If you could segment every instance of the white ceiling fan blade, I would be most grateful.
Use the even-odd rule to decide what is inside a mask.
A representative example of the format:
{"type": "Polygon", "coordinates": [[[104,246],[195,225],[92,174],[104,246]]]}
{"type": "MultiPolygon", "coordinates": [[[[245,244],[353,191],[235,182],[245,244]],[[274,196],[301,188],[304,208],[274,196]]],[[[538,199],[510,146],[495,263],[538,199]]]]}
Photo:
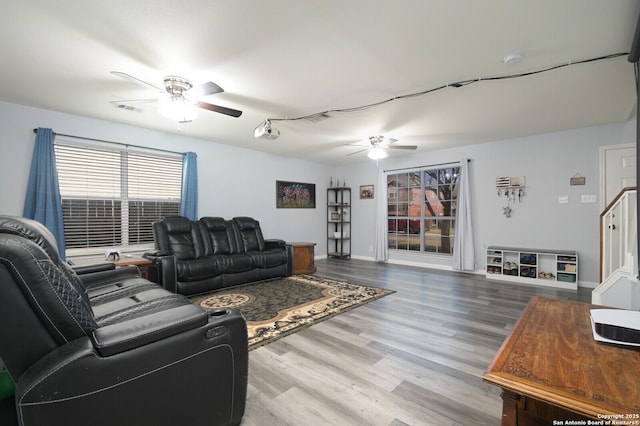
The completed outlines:
{"type": "Polygon", "coordinates": [[[160,100],[157,98],[150,98],[146,99],[142,99],[124,100],[118,100],[110,101],[110,103],[115,104],[129,104],[150,103],[157,102],[160,100]]]}
{"type": "Polygon", "coordinates": [[[224,90],[218,85],[210,81],[194,87],[192,90],[194,92],[194,96],[198,97],[211,95],[224,92],[224,90]]]}
{"type": "Polygon", "coordinates": [[[390,145],[383,148],[387,149],[391,149],[410,150],[416,150],[418,146],[414,145],[390,145]]]}
{"type": "Polygon", "coordinates": [[[111,71],[111,74],[144,87],[154,90],[161,93],[165,93],[165,89],[148,82],[142,80],[123,72],[115,71],[111,71]]]}
{"type": "Polygon", "coordinates": [[[354,155],[356,154],[370,150],[368,149],[370,148],[366,148],[361,150],[359,150],[345,155],[348,156],[354,155]]]}

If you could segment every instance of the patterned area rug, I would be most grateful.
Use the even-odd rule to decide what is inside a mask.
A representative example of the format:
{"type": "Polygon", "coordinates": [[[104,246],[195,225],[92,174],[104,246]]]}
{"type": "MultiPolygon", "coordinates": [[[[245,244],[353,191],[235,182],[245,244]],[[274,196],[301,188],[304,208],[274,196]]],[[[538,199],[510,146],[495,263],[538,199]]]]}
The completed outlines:
{"type": "Polygon", "coordinates": [[[313,275],[297,275],[291,277],[243,285],[190,298],[193,302],[209,310],[225,307],[232,307],[242,311],[247,321],[250,349],[256,348],[321,321],[390,294],[395,291],[363,286],[333,280],[313,275]]]}

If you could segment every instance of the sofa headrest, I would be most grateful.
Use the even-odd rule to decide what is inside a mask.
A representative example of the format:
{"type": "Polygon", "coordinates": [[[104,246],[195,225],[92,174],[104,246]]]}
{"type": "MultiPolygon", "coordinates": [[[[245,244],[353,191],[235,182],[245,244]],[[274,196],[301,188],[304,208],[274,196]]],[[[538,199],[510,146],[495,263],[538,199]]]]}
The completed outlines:
{"type": "Polygon", "coordinates": [[[258,221],[251,217],[234,217],[233,220],[237,223],[240,230],[250,230],[255,229],[260,227],[260,225],[258,221]]]}
{"type": "Polygon", "coordinates": [[[159,222],[164,226],[168,233],[173,234],[187,233],[191,232],[192,227],[194,222],[189,219],[185,217],[169,217],[163,219],[159,222]]]}
{"type": "Polygon", "coordinates": [[[2,215],[0,218],[0,233],[17,235],[27,239],[42,247],[49,256],[54,262],[58,262],[59,255],[55,238],[49,230],[41,223],[31,219],[15,216],[8,216],[2,215]]]}
{"type": "Polygon", "coordinates": [[[261,231],[259,222],[251,217],[235,217],[232,219],[237,226],[239,233],[239,246],[242,252],[242,246],[245,252],[254,251],[263,251],[265,247],[264,239],[261,231]]]}
{"type": "Polygon", "coordinates": [[[227,222],[224,218],[220,217],[203,217],[199,220],[205,227],[208,231],[222,231],[226,230],[226,222],[227,222]]]}

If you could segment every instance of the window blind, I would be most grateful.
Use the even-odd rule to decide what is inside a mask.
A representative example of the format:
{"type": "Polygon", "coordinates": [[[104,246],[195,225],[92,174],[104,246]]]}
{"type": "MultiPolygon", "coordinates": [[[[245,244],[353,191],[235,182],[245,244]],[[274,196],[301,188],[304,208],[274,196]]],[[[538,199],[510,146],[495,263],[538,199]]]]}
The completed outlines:
{"type": "Polygon", "coordinates": [[[138,152],[125,149],[109,148],[81,145],[62,140],[57,141],[55,147],[58,175],[63,207],[63,214],[67,249],[98,247],[116,247],[153,242],[152,222],[166,217],[179,215],[182,173],[182,158],[178,155],[174,156],[149,152],[138,152]]]}

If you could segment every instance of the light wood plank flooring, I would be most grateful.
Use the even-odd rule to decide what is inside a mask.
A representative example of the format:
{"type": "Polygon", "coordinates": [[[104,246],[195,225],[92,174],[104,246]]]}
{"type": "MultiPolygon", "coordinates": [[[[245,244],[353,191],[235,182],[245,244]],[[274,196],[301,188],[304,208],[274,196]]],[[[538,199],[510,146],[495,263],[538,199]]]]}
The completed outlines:
{"type": "Polygon", "coordinates": [[[487,281],[482,275],[466,274],[356,260],[316,260],[317,275],[354,283],[391,289],[397,292],[250,352],[248,399],[242,426],[302,425],[499,425],[501,414],[500,390],[482,381],[481,376],[533,295],[590,301],[590,289],[567,291],[523,285],[487,281]]]}

